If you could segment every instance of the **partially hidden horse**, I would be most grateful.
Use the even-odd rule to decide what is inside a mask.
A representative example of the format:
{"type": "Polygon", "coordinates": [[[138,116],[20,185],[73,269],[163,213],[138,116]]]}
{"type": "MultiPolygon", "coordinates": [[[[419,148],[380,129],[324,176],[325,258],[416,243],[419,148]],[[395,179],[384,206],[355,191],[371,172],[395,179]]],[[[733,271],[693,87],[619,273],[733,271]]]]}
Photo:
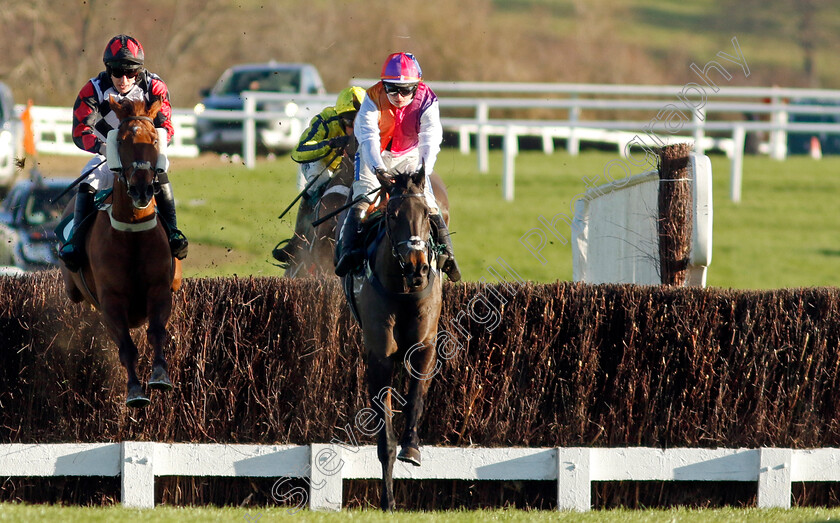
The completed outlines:
{"type": "MultiPolygon", "coordinates": [[[[172,257],[163,223],[156,213],[154,198],[159,152],[159,136],[153,121],[160,108],[159,100],[147,107],[145,102],[125,100],[118,104],[112,97],[109,105],[120,121],[117,133],[117,147],[121,169],[116,171],[110,202],[89,218],[93,220],[84,239],[86,260],[78,272],[71,272],[62,263],[60,267],[68,297],[74,302],[86,301],[99,310],[108,332],[118,347],[120,360],[127,372],[126,406],[143,408],[150,403],[136,372],[138,349],[131,337],[130,329],[139,327],[148,322],[147,338],[155,353],[148,388],[166,391],[173,389],[164,353],[171,341],[167,326],[172,309],[172,295],[181,285],[181,261],[172,257]]],[[[71,201],[65,211],[65,217],[72,214],[75,202],[71,201]]]]}
{"type": "Polygon", "coordinates": [[[344,205],[352,191],[354,168],[352,156],[345,155],[342,159],[341,165],[336,169],[332,177],[325,187],[316,207],[314,215],[306,224],[306,228],[302,235],[304,239],[302,247],[293,255],[283,276],[295,278],[316,277],[334,277],[334,254],[339,214],[334,215],[316,226],[311,224],[339,209],[344,205]]]}
{"type": "MultiPolygon", "coordinates": [[[[376,235],[375,246],[370,249],[363,275],[351,274],[344,277],[345,291],[360,324],[366,354],[368,391],[375,416],[371,415],[367,427],[378,427],[378,455],[382,468],[381,504],[382,510],[393,510],[395,506],[393,491],[393,467],[396,459],[419,466],[421,461],[419,446],[418,425],[423,412],[423,403],[436,361],[435,343],[442,302],[442,275],[435,266],[435,250],[432,245],[429,212],[424,193],[426,177],[423,168],[414,173],[378,176],[386,197],[376,235]],[[408,367],[409,381],[408,393],[405,398],[391,387],[395,364],[408,367]],[[401,451],[396,455],[392,400],[400,404],[405,415],[405,426],[400,439],[401,451]]],[[[448,203],[442,183],[438,186],[442,194],[437,200],[441,211],[448,219],[448,203]]]]}

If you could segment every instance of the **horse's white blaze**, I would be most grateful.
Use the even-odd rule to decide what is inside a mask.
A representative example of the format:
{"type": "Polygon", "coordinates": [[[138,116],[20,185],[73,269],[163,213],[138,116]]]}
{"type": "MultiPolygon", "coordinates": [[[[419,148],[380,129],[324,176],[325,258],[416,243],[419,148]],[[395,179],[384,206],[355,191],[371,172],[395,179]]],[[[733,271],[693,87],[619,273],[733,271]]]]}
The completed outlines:
{"type": "Polygon", "coordinates": [[[406,242],[409,250],[425,250],[426,246],[426,242],[418,236],[411,236],[406,242]]]}

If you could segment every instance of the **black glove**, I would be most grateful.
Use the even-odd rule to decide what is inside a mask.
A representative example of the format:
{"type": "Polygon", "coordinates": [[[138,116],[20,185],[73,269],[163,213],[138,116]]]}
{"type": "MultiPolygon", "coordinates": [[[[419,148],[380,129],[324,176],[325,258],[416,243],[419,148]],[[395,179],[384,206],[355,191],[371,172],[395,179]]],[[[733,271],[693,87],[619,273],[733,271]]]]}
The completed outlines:
{"type": "Polygon", "coordinates": [[[342,148],[346,147],[349,143],[351,139],[350,135],[345,135],[330,139],[328,143],[329,147],[335,149],[342,148]]]}

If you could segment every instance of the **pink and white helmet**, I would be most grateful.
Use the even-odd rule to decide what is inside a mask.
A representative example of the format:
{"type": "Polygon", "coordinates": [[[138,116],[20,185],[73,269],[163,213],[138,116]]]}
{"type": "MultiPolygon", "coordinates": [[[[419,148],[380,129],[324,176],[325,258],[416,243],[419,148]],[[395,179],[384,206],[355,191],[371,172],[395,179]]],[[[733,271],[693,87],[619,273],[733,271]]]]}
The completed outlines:
{"type": "Polygon", "coordinates": [[[399,84],[417,84],[422,78],[422,71],[418,62],[412,53],[398,52],[390,55],[386,60],[383,66],[381,74],[381,80],[385,82],[399,84]]]}

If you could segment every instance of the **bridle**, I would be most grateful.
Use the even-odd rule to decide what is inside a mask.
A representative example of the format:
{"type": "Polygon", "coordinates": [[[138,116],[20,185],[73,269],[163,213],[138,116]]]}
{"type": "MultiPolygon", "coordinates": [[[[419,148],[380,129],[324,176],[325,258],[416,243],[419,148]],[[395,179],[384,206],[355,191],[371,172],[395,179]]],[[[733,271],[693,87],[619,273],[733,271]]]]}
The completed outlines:
{"type": "Polygon", "coordinates": [[[399,264],[404,278],[407,279],[409,275],[406,274],[406,262],[400,249],[401,247],[406,246],[408,251],[426,251],[428,261],[429,257],[429,245],[427,241],[417,236],[411,236],[409,239],[396,242],[391,232],[391,213],[388,211],[392,201],[398,201],[407,198],[422,198],[425,207],[425,193],[408,193],[393,196],[389,196],[385,210],[385,231],[389,241],[393,255],[397,260],[399,264]]]}
{"type": "MultiPolygon", "coordinates": [[[[139,171],[147,170],[153,173],[152,185],[156,195],[159,191],[158,174],[156,169],[150,161],[141,162],[133,161],[130,165],[121,169],[118,176],[125,187],[126,191],[130,193],[130,187],[129,180],[139,171]]],[[[152,124],[154,130],[154,121],[150,116],[140,116],[128,116],[119,122],[119,128],[122,128],[123,124],[130,121],[146,121],[152,124]]],[[[117,142],[119,147],[124,141],[118,138],[117,142]]]]}

